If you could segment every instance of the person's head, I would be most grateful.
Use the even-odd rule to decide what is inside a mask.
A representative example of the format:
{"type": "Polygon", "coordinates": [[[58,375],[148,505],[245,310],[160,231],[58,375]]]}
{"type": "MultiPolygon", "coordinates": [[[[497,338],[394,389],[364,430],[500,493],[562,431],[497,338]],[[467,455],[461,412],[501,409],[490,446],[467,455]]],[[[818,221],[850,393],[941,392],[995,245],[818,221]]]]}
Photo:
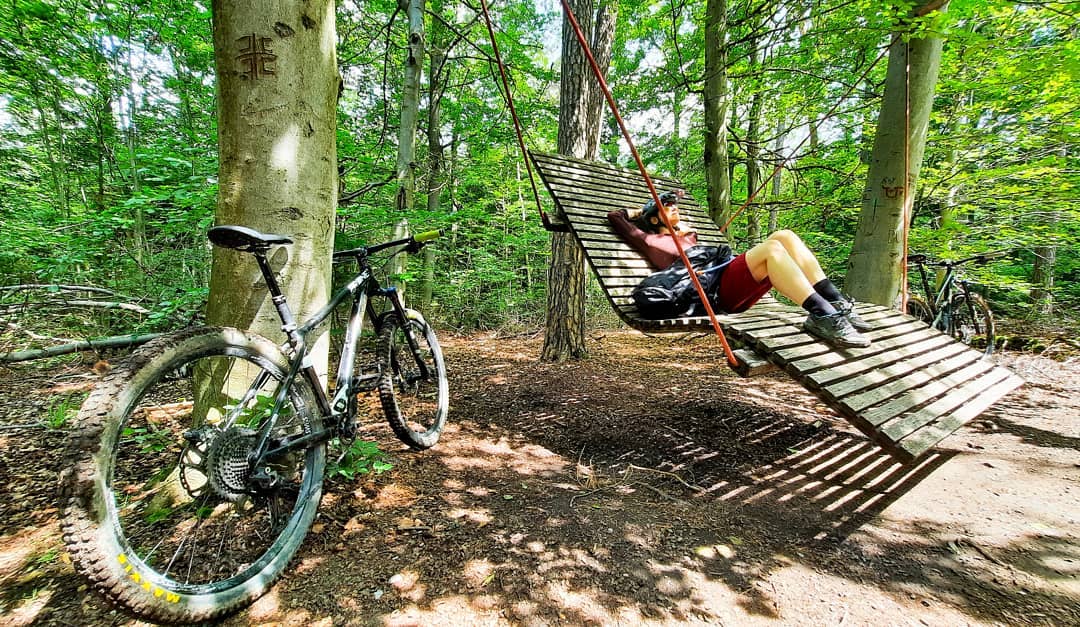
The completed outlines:
{"type": "MultiPolygon", "coordinates": [[[[666,232],[666,226],[660,213],[661,209],[652,199],[636,212],[627,212],[643,230],[652,233],[666,232]]],[[[660,194],[660,200],[672,226],[676,231],[680,230],[678,224],[680,220],[677,203],[685,194],[684,190],[679,189],[660,194]]]]}

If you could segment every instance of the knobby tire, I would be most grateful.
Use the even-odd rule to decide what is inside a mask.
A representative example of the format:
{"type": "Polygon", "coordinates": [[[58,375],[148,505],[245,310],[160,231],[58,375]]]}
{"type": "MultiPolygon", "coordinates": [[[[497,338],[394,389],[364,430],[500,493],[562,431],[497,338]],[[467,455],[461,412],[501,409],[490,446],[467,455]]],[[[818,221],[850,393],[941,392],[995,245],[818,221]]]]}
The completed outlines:
{"type": "MultiPolygon", "coordinates": [[[[230,328],[198,328],[163,337],[140,348],[97,386],[80,409],[77,428],[67,445],[60,483],[64,539],[76,568],[100,593],[142,619],[165,622],[200,622],[213,620],[247,605],[266,592],[288,565],[310,528],[320,500],[326,447],[319,445],[266,462],[280,480],[272,487],[249,493],[246,459],[259,424],[270,412],[272,394],[249,384],[245,394],[243,380],[264,382],[268,390],[289,370],[286,358],[272,342],[254,334],[230,328]]],[[[281,439],[322,429],[308,383],[296,380],[271,437],[281,439]]]]}
{"type": "Polygon", "coordinates": [[[398,438],[415,450],[423,450],[434,446],[444,429],[448,412],[448,386],[445,362],[434,331],[419,312],[406,310],[405,326],[394,313],[385,315],[380,326],[378,353],[380,374],[378,389],[381,403],[389,424],[398,438]],[[406,338],[405,333],[410,333],[417,343],[427,370],[427,376],[423,377],[406,338]]]}

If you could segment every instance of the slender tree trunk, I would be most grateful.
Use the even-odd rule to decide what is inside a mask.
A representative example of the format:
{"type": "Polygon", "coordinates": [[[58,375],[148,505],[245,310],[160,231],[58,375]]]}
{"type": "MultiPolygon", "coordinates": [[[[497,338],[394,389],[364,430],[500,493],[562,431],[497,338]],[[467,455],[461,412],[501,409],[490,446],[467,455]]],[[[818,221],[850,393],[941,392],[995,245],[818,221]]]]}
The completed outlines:
{"type": "Polygon", "coordinates": [[[415,184],[415,139],[420,107],[420,92],[422,68],[425,53],[424,25],[423,20],[424,0],[398,0],[399,8],[408,15],[408,31],[407,52],[402,89],[402,106],[400,120],[397,168],[398,189],[396,199],[396,207],[402,211],[410,210],[414,206],[415,184]]]}
{"type": "MultiPolygon", "coordinates": [[[[290,237],[294,244],[273,250],[271,260],[297,319],[305,319],[328,301],[338,186],[336,159],[336,105],[340,82],[336,62],[335,4],[329,0],[311,0],[301,5],[288,0],[258,0],[248,3],[213,0],[213,27],[216,67],[220,163],[217,223],[242,225],[290,237]]],[[[273,306],[252,255],[214,248],[207,316],[211,324],[249,328],[278,341],[285,340],[273,306]]],[[[325,376],[328,343],[326,334],[309,344],[316,369],[325,376]]]]}
{"type": "MultiPolygon", "coordinates": [[[[559,362],[583,357],[585,353],[585,255],[569,233],[552,233],[552,254],[547,277],[547,317],[545,340],[541,355],[541,360],[559,362]]],[[[560,111],[557,150],[560,154],[592,160],[597,157],[602,95],[597,96],[599,89],[579,43],[568,20],[564,18],[562,37],[562,71],[560,87],[560,111]]],[[[606,73],[614,38],[615,4],[602,0],[595,16],[593,0],[570,0],[570,4],[600,66],[601,72],[606,73]]]]}
{"type": "MultiPolygon", "coordinates": [[[[746,211],[747,229],[747,247],[751,246],[759,242],[761,237],[760,220],[760,211],[750,200],[757,190],[761,181],[761,175],[759,162],[760,156],[759,144],[763,97],[760,89],[756,89],[751,97],[751,102],[748,114],[746,138],[745,159],[747,186],[747,200],[749,204],[746,211]]],[[[755,72],[760,65],[760,51],[757,39],[753,38],[749,45],[753,48],[750,55],[751,73],[755,72]]]]}
{"type": "MultiPolygon", "coordinates": [[[[422,67],[425,56],[424,15],[425,0],[398,0],[399,9],[405,12],[408,18],[407,55],[404,68],[397,162],[397,175],[398,187],[395,204],[398,210],[403,213],[411,211],[415,203],[417,163],[415,153],[416,136],[419,116],[422,67]]],[[[405,299],[404,282],[397,278],[405,272],[408,259],[404,253],[394,257],[388,266],[388,272],[393,278],[390,283],[398,289],[403,304],[405,299]]],[[[401,219],[394,227],[394,238],[407,237],[409,225],[405,219],[401,219]]]]}
{"type": "Polygon", "coordinates": [[[1035,259],[1032,269],[1031,278],[1032,288],[1030,295],[1036,306],[1036,310],[1039,314],[1048,316],[1053,314],[1054,310],[1053,290],[1055,277],[1054,267],[1057,259],[1057,248],[1054,244],[1044,246],[1035,246],[1034,251],[1035,259]]]}
{"type": "Polygon", "coordinates": [[[845,288],[855,299],[887,306],[895,305],[901,289],[903,243],[924,151],[942,49],[942,39],[934,37],[904,41],[903,37],[896,35],[890,49],[885,89],[859,221],[849,261],[845,288]]]}
{"type": "Polygon", "coordinates": [[[704,159],[707,188],[707,200],[709,215],[721,227],[729,221],[731,213],[731,183],[727,135],[727,126],[730,113],[730,96],[726,75],[728,53],[726,41],[727,23],[726,0],[706,0],[704,112],[705,120],[704,159]]]}
{"type": "Polygon", "coordinates": [[[672,141],[672,171],[678,176],[681,172],[683,147],[681,118],[683,113],[683,102],[685,95],[683,88],[677,85],[672,91],[672,118],[673,122],[672,141]]]}
{"type": "MultiPolygon", "coordinates": [[[[784,148],[784,142],[786,135],[784,131],[785,119],[782,117],[777,120],[776,129],[776,135],[773,147],[774,158],[778,164],[782,158],[781,154],[784,148]]],[[[783,168],[777,167],[774,163],[771,181],[771,196],[774,200],[779,199],[782,193],[782,174],[783,168]]],[[[774,204],[770,207],[769,216],[768,232],[771,233],[776,231],[778,227],[778,205],[774,204]]]]}

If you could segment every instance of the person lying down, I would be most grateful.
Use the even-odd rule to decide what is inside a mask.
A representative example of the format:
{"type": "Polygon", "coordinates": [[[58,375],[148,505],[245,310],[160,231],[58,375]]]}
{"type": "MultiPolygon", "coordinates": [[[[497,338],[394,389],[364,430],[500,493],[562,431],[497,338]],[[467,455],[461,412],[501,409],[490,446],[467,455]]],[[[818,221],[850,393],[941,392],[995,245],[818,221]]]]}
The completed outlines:
{"type": "Polygon", "coordinates": [[[870,346],[870,341],[863,333],[873,328],[854,311],[853,300],[840,292],[824,273],[818,260],[798,235],[789,230],[775,231],[766,240],[735,256],[727,246],[717,247],[698,245],[697,233],[680,220],[678,202],[684,195],[681,189],[661,195],[661,208],[651,201],[641,208],[614,210],[607,215],[614,230],[656,270],[635,289],[634,297],[642,316],[656,318],[703,315],[703,308],[679,258],[674,238],[678,238],[700,279],[713,308],[728,313],[738,313],[748,310],[772,289],[802,306],[809,314],[802,326],[805,332],[835,347],[850,348],[870,346]],[[663,303],[659,301],[667,297],[662,290],[646,290],[651,286],[663,286],[668,290],[681,280],[691,293],[679,292],[675,299],[683,302],[663,303]],[[675,232],[668,230],[660,211],[665,212],[675,232]]]}

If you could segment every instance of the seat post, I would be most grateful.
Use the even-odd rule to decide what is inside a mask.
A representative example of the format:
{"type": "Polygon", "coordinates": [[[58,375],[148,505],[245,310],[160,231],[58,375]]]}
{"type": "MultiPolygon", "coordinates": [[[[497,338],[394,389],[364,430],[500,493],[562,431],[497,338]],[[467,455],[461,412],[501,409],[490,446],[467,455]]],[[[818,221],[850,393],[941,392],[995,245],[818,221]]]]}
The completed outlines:
{"type": "Polygon", "coordinates": [[[266,250],[255,250],[253,253],[266,283],[270,295],[282,323],[282,330],[286,335],[291,346],[295,349],[299,349],[303,344],[303,339],[297,331],[297,324],[289,306],[266,256],[266,250]]]}

